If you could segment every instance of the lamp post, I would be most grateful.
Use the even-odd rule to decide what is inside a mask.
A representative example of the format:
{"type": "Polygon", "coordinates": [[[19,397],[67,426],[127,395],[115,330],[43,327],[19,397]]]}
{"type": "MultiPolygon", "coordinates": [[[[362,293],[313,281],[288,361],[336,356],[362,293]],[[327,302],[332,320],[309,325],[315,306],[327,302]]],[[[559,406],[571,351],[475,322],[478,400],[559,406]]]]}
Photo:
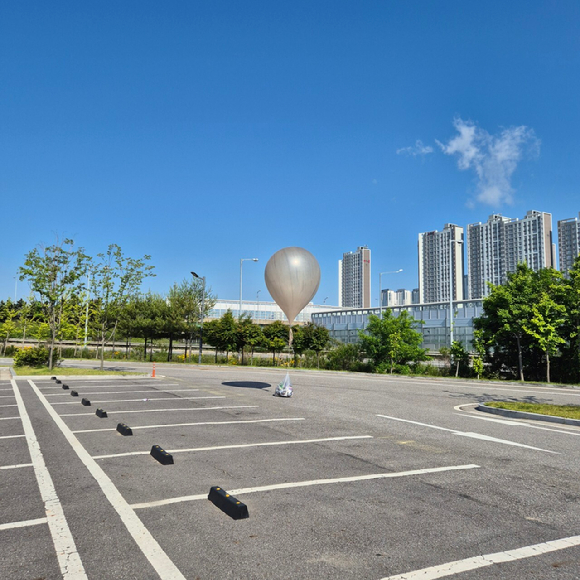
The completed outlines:
{"type": "Polygon", "coordinates": [[[450,294],[449,313],[450,337],[450,348],[452,347],[454,339],[453,336],[453,274],[453,255],[454,243],[462,244],[464,240],[456,240],[452,238],[452,233],[450,230],[450,242],[449,265],[449,290],[450,294]]]}
{"type": "Polygon", "coordinates": [[[259,300],[259,295],[261,291],[262,290],[258,290],[256,294],[256,298],[257,314],[256,318],[257,322],[258,325],[259,323],[259,315],[260,311],[259,300]]]}
{"type": "Polygon", "coordinates": [[[239,305],[239,318],[241,318],[242,314],[242,269],[243,261],[250,261],[257,262],[259,258],[246,258],[244,259],[240,259],[240,284],[239,305]]]}
{"type": "Polygon", "coordinates": [[[382,290],[382,276],[385,274],[394,274],[399,273],[403,271],[403,269],[400,269],[396,271],[391,271],[383,272],[379,273],[379,298],[378,296],[379,304],[379,318],[382,319],[382,294],[381,296],[382,290]]]}
{"type": "Polygon", "coordinates": [[[202,294],[201,299],[200,322],[199,350],[198,365],[201,365],[202,359],[202,344],[203,332],[204,310],[205,286],[206,279],[205,276],[202,277],[192,271],[191,273],[194,277],[202,280],[202,294]]]}

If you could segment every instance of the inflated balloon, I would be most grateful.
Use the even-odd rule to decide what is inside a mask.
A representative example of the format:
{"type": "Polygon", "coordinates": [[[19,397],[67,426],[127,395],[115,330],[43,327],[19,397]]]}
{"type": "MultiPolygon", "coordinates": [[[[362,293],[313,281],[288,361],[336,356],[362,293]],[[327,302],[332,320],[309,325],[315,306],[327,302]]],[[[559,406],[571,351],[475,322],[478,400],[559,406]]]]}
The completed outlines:
{"type": "Polygon", "coordinates": [[[317,292],[320,281],[320,267],[315,257],[305,249],[297,247],[289,247],[278,250],[269,260],[265,269],[265,280],[269,293],[285,314],[291,327],[296,316],[311,300],[317,292]]]}

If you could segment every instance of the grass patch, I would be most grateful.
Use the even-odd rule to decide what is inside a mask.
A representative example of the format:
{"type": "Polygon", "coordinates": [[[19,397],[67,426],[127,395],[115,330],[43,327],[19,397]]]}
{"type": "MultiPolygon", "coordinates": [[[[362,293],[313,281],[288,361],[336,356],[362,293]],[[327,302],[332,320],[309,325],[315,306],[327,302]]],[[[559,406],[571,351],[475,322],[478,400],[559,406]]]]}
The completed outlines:
{"type": "Polygon", "coordinates": [[[68,376],[85,375],[130,375],[142,375],[147,373],[108,370],[90,369],[78,368],[56,367],[51,370],[47,367],[32,367],[22,366],[20,367],[14,367],[14,370],[17,375],[24,376],[51,376],[64,375],[68,376]]]}
{"type": "Polygon", "coordinates": [[[563,405],[541,404],[518,402],[506,402],[496,401],[484,403],[486,406],[491,407],[515,411],[519,411],[560,417],[572,419],[580,419],[580,405],[563,405]]]}

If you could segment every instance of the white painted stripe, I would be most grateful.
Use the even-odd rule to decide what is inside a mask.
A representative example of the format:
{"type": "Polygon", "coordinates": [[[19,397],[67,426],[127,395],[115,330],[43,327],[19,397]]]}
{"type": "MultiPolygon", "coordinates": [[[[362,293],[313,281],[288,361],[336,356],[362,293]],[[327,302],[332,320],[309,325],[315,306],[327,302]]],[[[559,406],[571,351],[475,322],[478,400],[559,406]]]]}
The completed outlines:
{"type": "Polygon", "coordinates": [[[15,407],[18,405],[16,404],[6,404],[4,405],[0,405],[0,408],[11,407],[15,407]]]}
{"type": "Polygon", "coordinates": [[[383,578],[382,580],[432,580],[505,562],[509,562],[536,556],[580,545],[580,535],[541,543],[507,551],[494,553],[451,562],[414,571],[383,578]]]}
{"type": "Polygon", "coordinates": [[[507,445],[515,446],[554,454],[561,454],[557,452],[522,444],[508,440],[500,439],[472,432],[463,432],[456,430],[419,422],[379,414],[376,416],[388,419],[417,425],[431,428],[444,431],[449,432],[455,435],[507,445]]]}
{"type": "Polygon", "coordinates": [[[0,524],[0,531],[18,528],[33,526],[41,524],[45,524],[48,523],[48,518],[45,517],[41,518],[30,520],[0,524]]]}
{"type": "Polygon", "coordinates": [[[28,463],[26,464],[17,464],[4,466],[0,466],[0,470],[16,469],[21,468],[28,467],[32,467],[33,465],[32,463],[28,463]]]}
{"type": "MultiPolygon", "coordinates": [[[[170,424],[149,425],[139,426],[131,426],[131,430],[140,429],[161,428],[168,427],[191,426],[217,425],[240,424],[271,422],[300,421],[305,420],[305,418],[279,418],[277,419],[242,420],[224,421],[198,422],[170,424]]],[[[109,431],[114,431],[117,429],[111,428],[104,428],[100,429],[78,430],[72,432],[74,433],[83,433],[109,431]]]]}
{"type": "MultiPolygon", "coordinates": [[[[85,393],[81,393],[84,395],[104,395],[119,394],[136,393],[165,394],[165,391],[161,391],[156,389],[151,389],[147,390],[125,391],[111,392],[107,391],[107,392],[98,391],[85,393]]],[[[45,397],[66,396],[70,396],[70,392],[66,392],[59,393],[45,393],[45,397]]],[[[199,389],[178,389],[176,390],[173,389],[166,391],[171,393],[178,392],[190,392],[199,391],[199,389]]]]}
{"type": "Polygon", "coordinates": [[[82,562],[79,555],[51,477],[45,463],[41,449],[18,387],[16,381],[12,380],[12,386],[18,405],[34,471],[44,505],[49,527],[60,568],[64,580],[79,580],[87,578],[82,562]]]}
{"type": "MultiPolygon", "coordinates": [[[[223,399],[227,397],[223,396],[201,396],[199,397],[159,397],[122,400],[100,400],[96,399],[91,401],[92,403],[96,403],[100,404],[105,403],[136,402],[146,402],[161,401],[170,400],[175,402],[179,401],[183,401],[203,399],[223,399]]],[[[51,405],[70,405],[77,404],[78,406],[78,401],[69,401],[65,402],[55,402],[51,405]]]]}
{"type": "Polygon", "coordinates": [[[15,417],[8,417],[0,418],[0,421],[7,420],[21,419],[19,418],[21,417],[17,416],[15,417]]]}
{"type": "Polygon", "coordinates": [[[14,399],[14,396],[12,395],[0,395],[0,398],[9,398],[14,399]]]}
{"type": "MultiPolygon", "coordinates": [[[[178,411],[182,412],[216,410],[246,408],[256,408],[259,406],[240,405],[242,406],[230,406],[208,407],[191,408],[157,409],[128,410],[122,411],[106,411],[110,414],[142,413],[155,412],[169,412],[178,411]]],[[[94,413],[75,413],[71,414],[62,414],[61,417],[83,416],[94,415],[94,413]]]]}
{"type": "Polygon", "coordinates": [[[99,485],[106,497],[118,514],[136,543],[154,568],[162,580],[185,580],[185,578],[157,542],[126,501],[110,479],[84,448],[33,382],[29,380],[28,382],[51,417],[80,459],[99,485]]]}
{"type": "MultiPolygon", "coordinates": [[[[323,485],[342,483],[347,483],[380,479],[385,479],[452,471],[479,468],[479,465],[471,464],[466,465],[450,466],[435,468],[429,468],[402,472],[388,473],[380,473],[338,478],[310,480],[310,481],[291,482],[248,488],[241,488],[227,491],[232,495],[236,496],[241,495],[266,491],[323,485]]],[[[141,509],[155,507],[177,503],[207,499],[207,493],[194,495],[177,497],[168,499],[136,504],[132,504],[133,509],[141,509]]]]}
{"type": "Polygon", "coordinates": [[[0,436],[0,440],[5,439],[18,438],[22,438],[26,436],[23,434],[19,435],[14,435],[0,436]]]}
{"type": "MultiPolygon", "coordinates": [[[[519,422],[515,419],[495,419],[484,415],[480,416],[470,413],[455,413],[460,416],[507,424],[511,426],[521,426],[533,429],[543,430],[575,436],[580,436],[580,432],[572,427],[568,429],[561,429],[546,427],[544,427],[530,423],[525,423],[519,422]]],[[[461,405],[454,408],[459,410],[463,406],[461,405]]]]}
{"type": "MultiPolygon", "coordinates": [[[[268,442],[248,444],[237,444],[209,447],[205,447],[181,449],[174,449],[168,450],[171,454],[178,453],[221,450],[230,449],[238,449],[256,447],[275,446],[299,444],[304,444],[335,441],[339,441],[361,439],[368,439],[373,437],[369,435],[363,435],[361,436],[346,436],[304,440],[284,441],[268,442]]],[[[127,456],[140,455],[146,455],[150,454],[150,450],[142,451],[130,452],[106,455],[93,456],[94,459],[100,459],[127,456]]]]}

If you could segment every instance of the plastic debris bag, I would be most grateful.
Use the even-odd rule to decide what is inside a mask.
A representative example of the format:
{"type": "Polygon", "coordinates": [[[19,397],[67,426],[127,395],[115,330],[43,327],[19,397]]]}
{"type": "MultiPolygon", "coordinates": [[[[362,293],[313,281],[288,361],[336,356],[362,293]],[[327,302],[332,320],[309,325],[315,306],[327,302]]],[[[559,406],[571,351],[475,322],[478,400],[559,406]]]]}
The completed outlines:
{"type": "Polygon", "coordinates": [[[291,397],[293,393],[292,386],[290,380],[289,373],[287,372],[284,380],[276,386],[274,395],[282,397],[291,397]]]}

